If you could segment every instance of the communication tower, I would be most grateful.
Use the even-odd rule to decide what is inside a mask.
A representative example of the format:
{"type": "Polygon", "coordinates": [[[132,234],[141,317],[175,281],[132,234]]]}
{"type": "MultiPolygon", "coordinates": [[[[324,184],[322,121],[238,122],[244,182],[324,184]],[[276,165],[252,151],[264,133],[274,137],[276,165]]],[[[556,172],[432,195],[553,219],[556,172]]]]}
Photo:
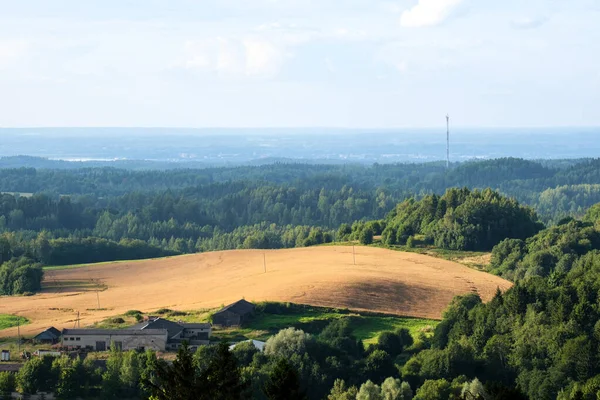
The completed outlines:
{"type": "Polygon", "coordinates": [[[448,114],[446,117],[447,123],[447,169],[449,169],[450,163],[450,148],[449,129],[449,122],[450,118],[448,114]]]}

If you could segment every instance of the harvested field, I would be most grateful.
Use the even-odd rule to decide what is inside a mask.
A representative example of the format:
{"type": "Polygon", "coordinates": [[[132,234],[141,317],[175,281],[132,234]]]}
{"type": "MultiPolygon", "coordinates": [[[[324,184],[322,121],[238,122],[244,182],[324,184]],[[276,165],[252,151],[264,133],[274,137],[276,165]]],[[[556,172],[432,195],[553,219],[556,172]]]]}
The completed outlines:
{"type": "MultiPolygon", "coordinates": [[[[111,263],[46,271],[46,287],[42,293],[28,297],[5,297],[0,299],[0,313],[22,315],[32,322],[20,330],[25,334],[34,334],[49,326],[61,328],[74,326],[78,310],[81,327],[133,309],[149,312],[162,308],[189,310],[217,307],[242,298],[252,301],[281,301],[435,319],[440,318],[444,309],[455,295],[477,292],[486,301],[490,300],[498,287],[502,290],[509,289],[511,283],[496,276],[474,270],[457,263],[424,255],[367,247],[356,247],[356,265],[353,265],[352,247],[338,246],[326,246],[283,250],[240,250],[188,255],[163,259],[111,263]],[[263,272],[263,253],[266,257],[267,273],[263,272]]],[[[9,329],[0,332],[0,336],[15,336],[13,331],[9,329]]]]}

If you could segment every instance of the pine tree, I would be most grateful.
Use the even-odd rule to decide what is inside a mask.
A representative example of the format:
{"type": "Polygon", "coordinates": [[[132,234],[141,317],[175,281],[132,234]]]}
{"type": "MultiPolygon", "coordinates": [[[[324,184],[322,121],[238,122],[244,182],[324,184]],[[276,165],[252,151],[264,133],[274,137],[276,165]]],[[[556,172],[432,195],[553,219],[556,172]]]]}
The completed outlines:
{"type": "Polygon", "coordinates": [[[266,397],[270,400],[303,400],[307,398],[300,389],[298,373],[288,361],[284,358],[280,358],[270,374],[268,380],[264,386],[263,391],[266,397]]]}
{"type": "Polygon", "coordinates": [[[149,388],[152,400],[174,400],[205,399],[206,389],[205,385],[196,372],[196,368],[194,364],[193,355],[185,342],[179,349],[176,359],[171,366],[165,362],[157,361],[154,365],[150,378],[144,378],[143,382],[144,386],[149,388]]]}
{"type": "Polygon", "coordinates": [[[242,383],[240,370],[235,357],[230,351],[227,343],[223,342],[218,345],[215,353],[209,363],[206,369],[201,376],[206,385],[206,392],[203,398],[214,400],[239,400],[242,396],[246,386],[242,383]]]}

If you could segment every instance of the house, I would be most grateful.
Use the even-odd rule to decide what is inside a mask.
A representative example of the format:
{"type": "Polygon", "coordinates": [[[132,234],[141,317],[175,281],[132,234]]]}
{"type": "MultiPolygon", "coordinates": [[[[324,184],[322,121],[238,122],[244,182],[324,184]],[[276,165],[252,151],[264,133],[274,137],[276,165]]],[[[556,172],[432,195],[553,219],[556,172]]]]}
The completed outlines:
{"type": "Polygon", "coordinates": [[[212,326],[208,323],[182,323],[170,321],[162,318],[156,318],[135,326],[140,330],[155,329],[166,329],[168,333],[167,350],[177,350],[185,340],[191,349],[193,349],[199,346],[209,344],[212,331],[212,326]]]}
{"type": "Polygon", "coordinates": [[[63,329],[62,334],[62,347],[89,349],[95,351],[107,351],[113,343],[118,348],[122,350],[142,350],[149,349],[157,351],[163,351],[167,348],[168,334],[167,329],[123,329],[119,330],[107,329],[63,329]]]}
{"type": "Polygon", "coordinates": [[[49,344],[55,344],[60,341],[61,333],[59,330],[53,327],[50,327],[45,330],[34,337],[34,341],[38,343],[49,344]]]}
{"type": "Polygon", "coordinates": [[[148,349],[157,351],[174,350],[178,349],[185,340],[191,349],[195,349],[199,346],[209,344],[212,331],[212,326],[208,323],[180,323],[156,317],[127,329],[63,329],[62,334],[62,347],[89,349],[95,351],[107,351],[113,343],[118,348],[123,350],[148,349]]]}
{"type": "Polygon", "coordinates": [[[255,309],[255,305],[243,299],[242,299],[221,309],[213,315],[213,324],[218,325],[223,327],[240,326],[250,318],[254,313],[255,309]]]}

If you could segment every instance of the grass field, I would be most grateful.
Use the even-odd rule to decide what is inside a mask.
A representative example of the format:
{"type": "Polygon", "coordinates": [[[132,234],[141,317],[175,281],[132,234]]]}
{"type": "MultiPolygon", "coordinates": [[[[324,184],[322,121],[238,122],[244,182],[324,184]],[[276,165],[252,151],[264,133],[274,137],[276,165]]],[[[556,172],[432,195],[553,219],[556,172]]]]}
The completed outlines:
{"type": "Polygon", "coordinates": [[[21,326],[25,325],[30,322],[25,318],[14,315],[4,314],[0,314],[0,330],[16,327],[17,325],[21,325],[21,326]]]}
{"type": "Polygon", "coordinates": [[[382,243],[380,237],[374,240],[373,246],[380,248],[426,255],[450,261],[456,262],[477,270],[484,271],[488,269],[491,259],[491,253],[487,252],[464,251],[443,249],[430,245],[426,244],[424,235],[416,235],[413,247],[409,247],[405,245],[386,245],[382,243]]]}
{"type": "MultiPolygon", "coordinates": [[[[454,296],[469,293],[478,293],[484,301],[490,300],[498,288],[505,290],[511,286],[510,282],[495,276],[469,268],[458,263],[426,255],[371,247],[355,246],[355,264],[351,246],[324,246],[281,250],[239,250],[194,254],[160,259],[129,261],[46,269],[42,292],[31,297],[2,297],[0,305],[0,313],[23,315],[32,322],[24,328],[24,334],[33,335],[52,325],[59,329],[73,327],[78,316],[80,326],[91,326],[132,309],[148,312],[165,308],[186,312],[193,310],[210,310],[243,298],[255,302],[267,301],[286,302],[331,308],[349,309],[359,313],[375,313],[437,320],[454,296]],[[267,271],[264,270],[263,257],[266,257],[267,271]]],[[[0,329],[0,337],[9,335],[0,329]]]]}
{"type": "MultiPolygon", "coordinates": [[[[353,335],[368,345],[376,343],[379,335],[386,331],[394,331],[399,328],[407,328],[417,341],[422,333],[426,335],[431,334],[438,322],[434,320],[369,314],[336,309],[286,303],[262,303],[257,306],[258,311],[254,318],[241,328],[213,329],[213,339],[234,342],[250,339],[261,340],[265,341],[280,330],[291,327],[313,334],[318,334],[332,321],[345,318],[349,320],[353,335]]],[[[209,310],[208,309],[185,312],[170,310],[159,310],[139,315],[159,315],[170,320],[186,322],[209,322],[212,313],[218,309],[209,310]]],[[[93,326],[98,328],[124,329],[136,323],[135,313],[132,311],[128,313],[108,318],[93,326]]]]}

